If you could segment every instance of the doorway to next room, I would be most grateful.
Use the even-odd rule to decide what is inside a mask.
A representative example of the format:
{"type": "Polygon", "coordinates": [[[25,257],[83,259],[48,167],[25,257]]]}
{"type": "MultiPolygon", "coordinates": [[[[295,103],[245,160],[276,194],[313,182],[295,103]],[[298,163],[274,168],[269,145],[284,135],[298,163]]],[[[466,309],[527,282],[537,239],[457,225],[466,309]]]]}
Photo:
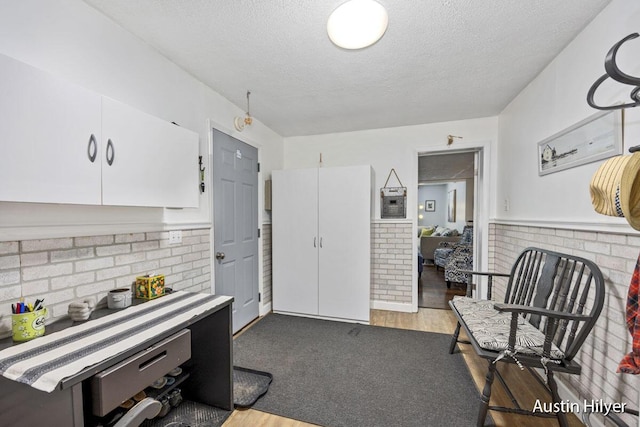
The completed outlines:
{"type": "Polygon", "coordinates": [[[453,153],[420,155],[418,161],[418,240],[419,262],[422,262],[422,271],[419,275],[418,290],[418,307],[441,309],[449,309],[448,301],[457,295],[466,295],[466,282],[454,270],[465,263],[471,265],[473,261],[473,228],[477,188],[476,175],[478,151],[464,151],[453,153]]]}

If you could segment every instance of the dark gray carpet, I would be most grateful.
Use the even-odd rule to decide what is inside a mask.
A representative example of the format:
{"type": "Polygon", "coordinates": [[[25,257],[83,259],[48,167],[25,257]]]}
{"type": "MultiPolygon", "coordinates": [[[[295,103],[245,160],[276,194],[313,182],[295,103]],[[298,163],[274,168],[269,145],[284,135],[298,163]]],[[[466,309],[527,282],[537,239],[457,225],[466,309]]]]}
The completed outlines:
{"type": "Polygon", "coordinates": [[[269,391],[253,405],[254,409],[324,426],[338,427],[407,426],[474,426],[479,404],[479,396],[461,354],[448,354],[450,335],[413,331],[270,314],[234,340],[234,365],[270,372],[274,376],[269,391]]]}

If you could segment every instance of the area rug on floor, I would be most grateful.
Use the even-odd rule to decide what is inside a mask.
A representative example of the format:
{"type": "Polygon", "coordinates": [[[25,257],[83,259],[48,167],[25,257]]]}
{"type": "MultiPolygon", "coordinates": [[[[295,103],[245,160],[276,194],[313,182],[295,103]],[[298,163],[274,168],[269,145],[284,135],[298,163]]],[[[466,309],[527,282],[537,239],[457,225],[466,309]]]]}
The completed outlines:
{"type": "Polygon", "coordinates": [[[475,425],[479,402],[479,396],[461,354],[448,354],[449,335],[371,326],[273,314],[269,314],[234,340],[234,364],[270,372],[274,376],[269,391],[253,405],[253,409],[324,426],[340,427],[400,426],[475,425]]]}

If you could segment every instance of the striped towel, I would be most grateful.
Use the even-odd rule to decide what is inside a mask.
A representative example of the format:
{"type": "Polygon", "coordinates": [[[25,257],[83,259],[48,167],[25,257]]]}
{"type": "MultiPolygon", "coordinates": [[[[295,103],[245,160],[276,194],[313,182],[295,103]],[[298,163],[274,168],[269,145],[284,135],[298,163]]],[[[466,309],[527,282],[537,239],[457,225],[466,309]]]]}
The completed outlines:
{"type": "Polygon", "coordinates": [[[178,291],[173,293],[137,306],[128,308],[107,316],[17,345],[0,351],[0,374],[5,377],[31,386],[39,390],[50,392],[56,389],[62,379],[78,373],[86,368],[137,346],[143,341],[162,335],[165,331],[227,302],[232,297],[178,291]]]}

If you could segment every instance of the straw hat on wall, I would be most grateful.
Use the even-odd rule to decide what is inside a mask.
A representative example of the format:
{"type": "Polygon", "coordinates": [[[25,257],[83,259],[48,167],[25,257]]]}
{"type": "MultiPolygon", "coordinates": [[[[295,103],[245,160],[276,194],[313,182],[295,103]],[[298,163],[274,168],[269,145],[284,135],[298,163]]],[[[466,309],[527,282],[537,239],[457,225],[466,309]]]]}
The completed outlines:
{"type": "Polygon", "coordinates": [[[640,151],[630,155],[616,156],[606,160],[593,175],[590,184],[590,189],[592,204],[596,212],[606,215],[620,217],[624,217],[634,229],[640,230],[640,151]]]}

